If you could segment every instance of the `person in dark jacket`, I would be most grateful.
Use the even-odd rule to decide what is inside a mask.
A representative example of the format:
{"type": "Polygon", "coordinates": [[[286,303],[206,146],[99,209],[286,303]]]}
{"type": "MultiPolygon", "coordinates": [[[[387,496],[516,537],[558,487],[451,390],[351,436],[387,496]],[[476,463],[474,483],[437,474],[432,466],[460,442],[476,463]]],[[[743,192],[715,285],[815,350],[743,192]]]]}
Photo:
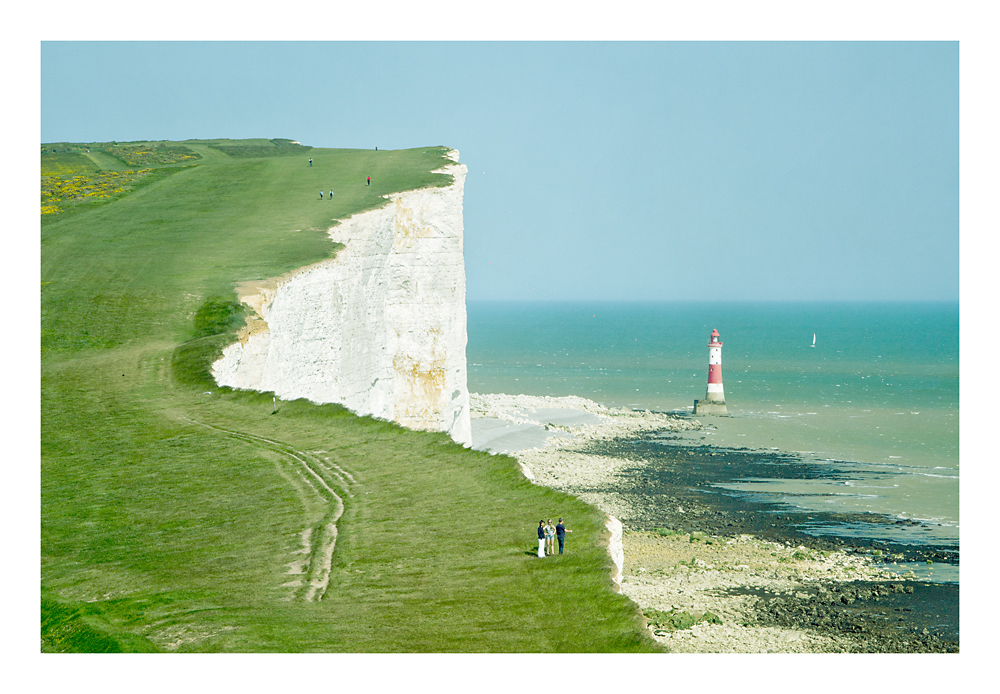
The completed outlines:
{"type": "Polygon", "coordinates": [[[538,558],[545,558],[545,520],[540,520],[537,533],[538,535],[538,558]]]}
{"type": "Polygon", "coordinates": [[[572,531],[565,528],[563,522],[563,518],[559,518],[558,523],[556,526],[556,535],[559,547],[559,554],[563,554],[565,538],[565,534],[572,531]]]}

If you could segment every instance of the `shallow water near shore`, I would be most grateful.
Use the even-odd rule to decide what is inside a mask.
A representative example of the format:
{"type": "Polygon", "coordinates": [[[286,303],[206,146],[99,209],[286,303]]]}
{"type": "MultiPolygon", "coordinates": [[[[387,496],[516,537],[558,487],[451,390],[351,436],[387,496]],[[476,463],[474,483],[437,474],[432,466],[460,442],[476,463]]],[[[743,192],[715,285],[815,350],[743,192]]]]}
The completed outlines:
{"type": "Polygon", "coordinates": [[[761,444],[794,441],[803,434],[795,431],[785,433],[780,426],[763,425],[749,416],[701,417],[707,431],[676,434],[663,444],[709,445],[720,448],[750,448],[767,451],[780,451],[837,471],[837,476],[817,479],[744,479],[716,486],[749,499],[769,500],[780,499],[782,503],[804,510],[883,514],[899,519],[921,521],[916,525],[840,525],[836,529],[818,528],[814,532],[879,538],[909,544],[957,544],[959,539],[958,498],[958,466],[939,465],[931,467],[900,459],[875,460],[877,453],[868,455],[866,461],[858,455],[852,459],[847,451],[851,446],[828,445],[826,450],[805,450],[801,448],[768,446],[761,444]]]}
{"type": "MultiPolygon", "coordinates": [[[[688,413],[694,399],[705,397],[708,334],[716,327],[723,339],[723,375],[729,416],[698,417],[706,429],[663,440],[663,444],[784,452],[837,473],[810,479],[736,479],[717,484],[718,491],[761,503],[780,503],[799,510],[848,514],[881,514],[904,523],[845,523],[811,529],[818,534],[871,537],[908,545],[954,545],[957,554],[959,527],[958,303],[830,304],[530,304],[469,302],[469,390],[537,395],[578,395],[611,406],[688,413]]],[[[955,571],[922,571],[930,580],[958,580],[955,571]]]]}

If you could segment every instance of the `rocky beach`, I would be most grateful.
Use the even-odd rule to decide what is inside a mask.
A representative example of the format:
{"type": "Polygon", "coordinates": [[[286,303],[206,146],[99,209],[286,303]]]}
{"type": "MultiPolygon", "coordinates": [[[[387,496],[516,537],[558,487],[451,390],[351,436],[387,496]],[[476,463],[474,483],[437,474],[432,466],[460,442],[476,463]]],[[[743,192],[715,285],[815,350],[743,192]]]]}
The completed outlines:
{"type": "Polygon", "coordinates": [[[903,569],[904,565],[958,564],[957,550],[949,546],[897,544],[856,533],[836,533],[837,528],[918,523],[870,514],[802,511],[724,493],[717,485],[741,479],[837,476],[836,466],[819,466],[783,452],[722,448],[679,441],[681,432],[696,432],[706,425],[691,416],[609,408],[582,398],[471,394],[473,447],[514,456],[532,481],[575,495],[621,521],[623,555],[621,591],[641,607],[653,637],[669,651],[695,653],[958,652],[958,583],[930,583],[903,569]]]}

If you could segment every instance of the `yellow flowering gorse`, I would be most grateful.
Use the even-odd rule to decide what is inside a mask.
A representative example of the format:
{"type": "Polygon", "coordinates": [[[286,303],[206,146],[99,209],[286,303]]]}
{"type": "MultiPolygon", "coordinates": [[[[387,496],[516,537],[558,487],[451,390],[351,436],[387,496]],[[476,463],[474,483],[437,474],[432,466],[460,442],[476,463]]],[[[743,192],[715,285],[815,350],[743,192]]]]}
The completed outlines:
{"type": "Polygon", "coordinates": [[[129,166],[145,166],[176,163],[194,160],[200,158],[194,151],[182,146],[157,145],[159,146],[124,144],[102,145],[101,150],[119,159],[129,166]]]}
{"type": "Polygon", "coordinates": [[[129,191],[139,181],[150,173],[151,168],[135,171],[104,171],[73,176],[43,176],[41,182],[41,214],[53,214],[62,211],[65,205],[83,202],[94,202],[113,198],[129,191]]]}

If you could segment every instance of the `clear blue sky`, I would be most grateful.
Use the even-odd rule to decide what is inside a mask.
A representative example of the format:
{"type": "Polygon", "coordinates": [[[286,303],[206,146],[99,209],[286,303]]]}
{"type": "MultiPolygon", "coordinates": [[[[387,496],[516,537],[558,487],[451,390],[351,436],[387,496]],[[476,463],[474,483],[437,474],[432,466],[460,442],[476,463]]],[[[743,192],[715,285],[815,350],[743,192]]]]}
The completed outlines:
{"type": "Polygon", "coordinates": [[[957,300],[959,283],[959,43],[504,42],[80,43],[43,42],[41,50],[41,137],[43,142],[205,138],[288,137],[318,147],[405,148],[441,144],[457,148],[470,170],[464,195],[468,299],[749,300],[957,300]]]}

